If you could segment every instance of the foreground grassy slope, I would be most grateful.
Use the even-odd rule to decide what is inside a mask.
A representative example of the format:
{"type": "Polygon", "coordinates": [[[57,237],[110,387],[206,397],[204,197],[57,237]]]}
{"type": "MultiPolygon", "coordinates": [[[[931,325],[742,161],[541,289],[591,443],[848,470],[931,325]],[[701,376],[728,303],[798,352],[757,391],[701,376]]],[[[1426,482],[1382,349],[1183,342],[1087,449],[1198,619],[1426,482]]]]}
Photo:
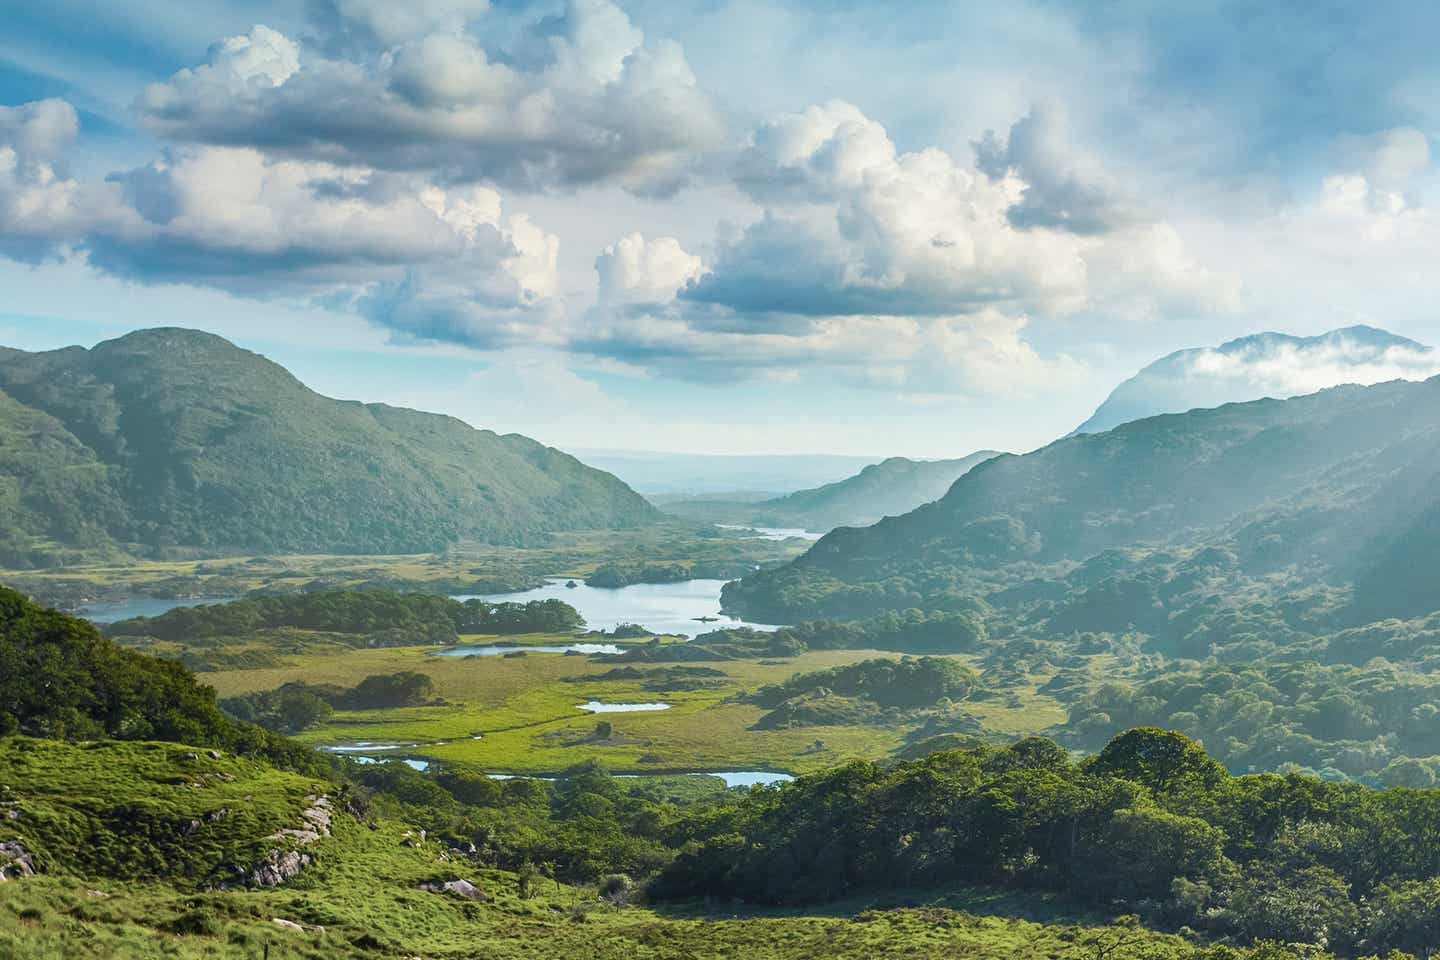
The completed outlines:
{"type": "Polygon", "coordinates": [[[0,842],[19,841],[32,855],[40,872],[123,879],[163,879],[182,888],[230,876],[229,865],[251,867],[272,848],[287,845],[266,837],[299,824],[308,800],[334,788],[325,782],[222,753],[165,742],[98,741],[74,744],[51,740],[14,737],[0,739],[0,801],[6,814],[0,817],[0,842]]]}
{"type": "MultiPolygon", "coordinates": [[[[199,891],[192,880],[211,864],[249,856],[274,843],[268,836],[297,817],[307,791],[335,788],[230,757],[215,759],[177,743],[66,743],[13,738],[0,743],[0,780],[18,800],[19,820],[0,819],[0,842],[19,837],[36,851],[42,875],[0,884],[0,955],[19,960],[63,958],[254,958],[269,948],[276,957],[595,958],[867,957],[899,950],[916,957],[1081,958],[1088,939],[1112,936],[1096,926],[1043,925],[1034,920],[1073,920],[1076,914],[1043,898],[988,898],[969,891],[927,891],[924,908],[865,913],[871,903],[854,899],[813,915],[723,908],[718,913],[684,905],[665,910],[615,909],[599,903],[593,890],[548,883],[524,898],[515,874],[472,866],[398,821],[380,820],[367,827],[343,812],[335,817],[333,835],[315,844],[316,860],[284,888],[199,891]],[[458,877],[472,880],[493,901],[475,903],[417,888],[421,883],[458,877]],[[955,910],[956,906],[1008,914],[984,918],[955,910]],[[276,918],[323,929],[297,930],[274,923],[276,918]],[[192,818],[203,826],[182,836],[192,818]],[[206,814],[228,810],[218,821],[206,814]]],[[[1134,931],[1125,934],[1163,951],[1156,957],[1185,956],[1179,939],[1134,931]]],[[[904,892],[890,899],[893,907],[910,899],[904,892]]]]}
{"type": "Polygon", "coordinates": [[[370,553],[427,551],[465,540],[518,543],[546,531],[622,527],[652,522],[659,514],[621,481],[526,437],[476,430],[454,418],[321,397],[267,359],[195,330],[161,329],[137,332],[88,350],[76,348],[34,354],[17,351],[0,352],[0,462],[8,488],[0,498],[8,523],[0,554],[44,566],[46,542],[87,549],[127,543],[153,550],[176,547],[370,553]]]}

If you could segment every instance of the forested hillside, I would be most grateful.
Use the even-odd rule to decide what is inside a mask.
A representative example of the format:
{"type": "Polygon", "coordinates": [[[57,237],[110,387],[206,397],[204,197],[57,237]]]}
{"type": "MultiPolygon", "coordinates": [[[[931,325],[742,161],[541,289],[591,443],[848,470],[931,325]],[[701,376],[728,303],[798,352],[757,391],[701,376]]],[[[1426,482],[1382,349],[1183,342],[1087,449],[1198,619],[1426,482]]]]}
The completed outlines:
{"type": "Polygon", "coordinates": [[[1137,421],[1107,432],[1064,439],[1026,456],[1000,456],[972,470],[940,501],[868,528],[836,530],[791,565],[758,572],[726,590],[727,607],[759,619],[869,615],[884,609],[940,606],[969,596],[1047,623],[1052,632],[1138,630],[1177,644],[1207,644],[1201,622],[1241,615],[1242,600],[1269,605],[1287,596],[1287,611],[1272,616],[1291,631],[1354,625],[1387,617],[1415,617],[1440,607],[1440,416],[1440,380],[1333,389],[1286,401],[1266,400],[1137,421]]]}
{"type": "Polygon", "coordinates": [[[649,522],[659,514],[618,479],[525,437],[476,430],[453,418],[380,405],[331,400],[311,391],[278,365],[208,333],[176,329],[139,331],[88,350],[77,347],[42,353],[0,350],[0,564],[46,566],[83,552],[252,551],[383,553],[433,551],[466,540],[519,544],[547,531],[625,527],[649,522]]]}

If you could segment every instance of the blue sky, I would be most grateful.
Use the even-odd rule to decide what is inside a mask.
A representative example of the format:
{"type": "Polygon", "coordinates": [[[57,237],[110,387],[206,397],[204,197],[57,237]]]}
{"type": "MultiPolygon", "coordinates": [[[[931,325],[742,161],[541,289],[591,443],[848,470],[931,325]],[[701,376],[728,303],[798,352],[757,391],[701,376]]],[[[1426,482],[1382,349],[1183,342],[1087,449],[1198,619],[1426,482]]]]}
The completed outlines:
{"type": "Polygon", "coordinates": [[[1440,345],[1436,137],[1440,129],[1440,69],[1431,49],[1440,9],[1413,3],[765,3],[742,0],[411,0],[315,0],[305,3],[56,0],[46,5],[0,1],[0,343],[33,350],[94,341],[161,324],[207,328],[272,357],[327,394],[419,406],[568,447],[955,456],[980,448],[1027,450],[1071,429],[1122,379],[1159,355],[1267,329],[1307,335],[1362,322],[1440,345]]]}

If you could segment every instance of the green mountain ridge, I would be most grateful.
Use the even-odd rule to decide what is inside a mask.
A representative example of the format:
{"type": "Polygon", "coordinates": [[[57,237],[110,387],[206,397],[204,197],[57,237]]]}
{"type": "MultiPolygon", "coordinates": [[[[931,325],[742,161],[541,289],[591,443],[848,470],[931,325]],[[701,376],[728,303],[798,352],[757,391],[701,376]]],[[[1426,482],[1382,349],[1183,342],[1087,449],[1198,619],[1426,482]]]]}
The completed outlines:
{"type": "Polygon", "coordinates": [[[1348,623],[1416,616],[1440,608],[1440,486],[1440,379],[1331,389],[1291,400],[1264,400],[1135,421],[1104,433],[1069,437],[1025,456],[999,456],[970,471],[939,501],[867,528],[835,530],[797,560],[727,587],[726,608],[754,617],[865,616],[880,610],[932,605],[944,596],[984,597],[1001,607],[1025,606],[1069,629],[1084,629],[1085,617],[1061,617],[1091,588],[1148,590],[1141,610],[1093,592],[1089,604],[1112,617],[1107,629],[1163,629],[1179,608],[1155,593],[1162,580],[1174,596],[1194,588],[1200,573],[1175,569],[1209,547],[1228,582],[1291,596],[1304,589],[1340,590],[1348,623]]]}
{"type": "Polygon", "coordinates": [[[943,496],[960,477],[979,464],[1000,454],[986,449],[961,458],[920,462],[903,457],[893,457],[865,466],[859,473],[832,483],[757,502],[709,500],[698,499],[663,504],[664,511],[686,517],[780,527],[802,527],[809,530],[826,531],[843,526],[866,526],[888,516],[900,515],[943,496]]]}
{"type": "Polygon", "coordinates": [[[465,540],[515,544],[552,531],[631,527],[655,520],[660,514],[620,480],[526,437],[475,429],[454,418],[377,404],[332,400],[311,391],[279,365],[208,333],[170,328],[140,331],[87,349],[76,347],[41,353],[0,350],[0,561],[12,566],[45,565],[73,550],[133,549],[137,552],[263,550],[299,552],[390,553],[434,551],[465,540]]]}

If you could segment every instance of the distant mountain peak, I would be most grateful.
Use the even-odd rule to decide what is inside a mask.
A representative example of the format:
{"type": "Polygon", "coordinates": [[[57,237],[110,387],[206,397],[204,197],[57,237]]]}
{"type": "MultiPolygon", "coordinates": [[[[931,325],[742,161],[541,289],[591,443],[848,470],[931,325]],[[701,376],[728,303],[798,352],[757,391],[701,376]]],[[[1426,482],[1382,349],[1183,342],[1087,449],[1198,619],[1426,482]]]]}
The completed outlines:
{"type": "Polygon", "coordinates": [[[1099,433],[1121,424],[1153,416],[1270,397],[1284,399],[1347,383],[1366,385],[1397,379],[1421,380],[1440,372],[1440,352],[1416,341],[1368,325],[1355,325],[1308,337],[1268,331],[1237,338],[1213,347],[1190,348],[1165,355],[1119,385],[1075,433],[1099,433]]]}

